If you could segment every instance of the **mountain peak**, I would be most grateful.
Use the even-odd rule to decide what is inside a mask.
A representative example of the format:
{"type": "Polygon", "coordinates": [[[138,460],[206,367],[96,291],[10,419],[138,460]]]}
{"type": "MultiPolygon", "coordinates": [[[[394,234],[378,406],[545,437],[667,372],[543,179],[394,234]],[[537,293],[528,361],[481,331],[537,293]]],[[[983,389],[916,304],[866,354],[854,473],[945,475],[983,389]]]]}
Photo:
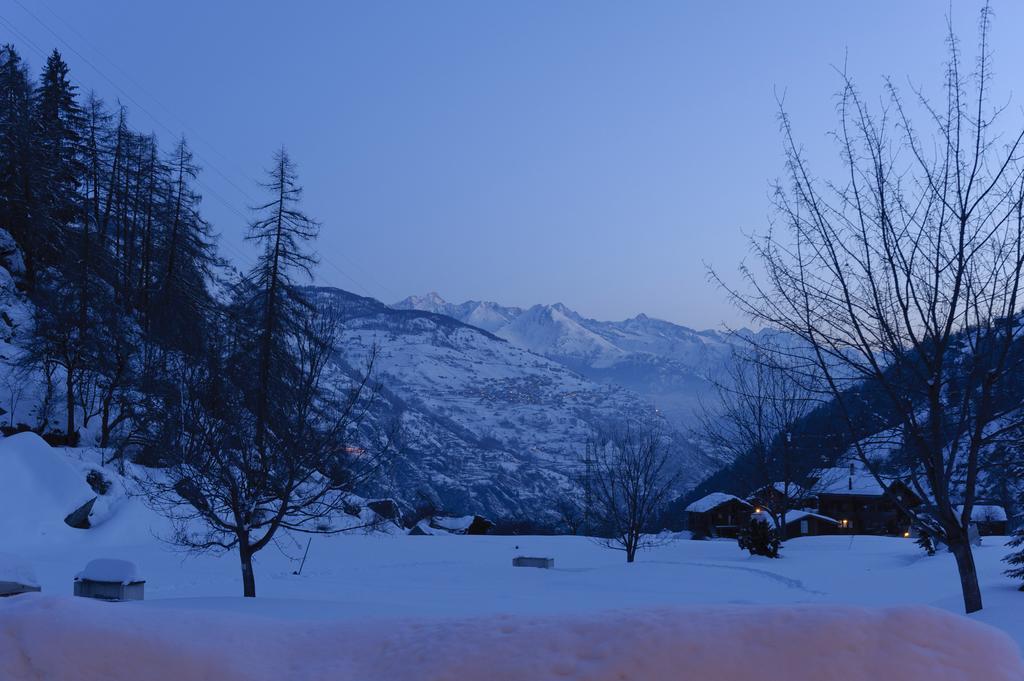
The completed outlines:
{"type": "Polygon", "coordinates": [[[422,295],[412,295],[394,304],[393,307],[404,309],[410,309],[423,311],[438,312],[448,304],[437,292],[432,291],[422,295]]]}

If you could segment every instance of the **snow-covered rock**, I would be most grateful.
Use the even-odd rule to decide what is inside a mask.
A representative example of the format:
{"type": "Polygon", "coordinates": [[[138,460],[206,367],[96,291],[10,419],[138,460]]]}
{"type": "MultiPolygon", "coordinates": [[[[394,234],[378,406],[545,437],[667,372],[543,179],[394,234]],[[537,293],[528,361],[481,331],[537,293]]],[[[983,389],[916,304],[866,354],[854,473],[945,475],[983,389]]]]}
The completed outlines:
{"type": "Polygon", "coordinates": [[[118,483],[108,495],[98,496],[86,480],[93,467],[72,459],[61,449],[50,447],[37,433],[25,432],[0,439],[0,536],[41,536],[53,531],[70,529],[64,520],[86,506],[87,528],[99,525],[109,517],[123,497],[123,491],[118,483]]]}
{"type": "Polygon", "coordinates": [[[52,517],[61,521],[66,515],[94,498],[95,494],[86,482],[84,474],[61,452],[52,448],[36,433],[26,432],[0,439],[0,523],[7,521],[20,524],[24,519],[21,510],[28,509],[34,512],[53,510],[52,517]]]}
{"type": "Polygon", "coordinates": [[[18,280],[24,277],[26,270],[23,256],[20,249],[12,235],[5,229],[0,229],[0,267],[7,271],[12,278],[18,280]]]}

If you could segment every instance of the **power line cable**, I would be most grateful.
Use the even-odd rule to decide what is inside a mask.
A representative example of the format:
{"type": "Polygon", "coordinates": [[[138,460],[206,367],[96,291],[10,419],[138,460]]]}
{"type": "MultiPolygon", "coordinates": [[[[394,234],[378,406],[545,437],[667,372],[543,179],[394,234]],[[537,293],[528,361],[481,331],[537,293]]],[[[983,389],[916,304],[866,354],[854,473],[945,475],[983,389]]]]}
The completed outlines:
{"type": "MultiPolygon", "coordinates": [[[[155,123],[165,130],[173,137],[177,136],[174,131],[129,93],[32,11],[20,0],[13,0],[17,5],[100,76],[138,108],[155,123]]],[[[207,158],[199,157],[203,164],[212,169],[253,204],[257,203],[250,194],[207,158]]],[[[71,29],[92,49],[144,92],[156,103],[167,111],[170,111],[143,88],[118,65],[85,40],[77,30],[71,29]]],[[[321,260],[369,296],[373,297],[367,288],[354,277],[323,254],[318,254],[321,260]]],[[[250,218],[217,192],[207,183],[197,180],[197,182],[213,195],[217,200],[247,223],[250,218]]],[[[67,26],[71,25],[56,13],[53,9],[47,6],[50,13],[67,26]]],[[[209,143],[199,137],[219,156],[226,158],[209,143]]],[[[378,281],[373,281],[378,287],[388,293],[392,293],[378,281]]],[[[170,112],[185,128],[189,128],[176,114],[170,112]]],[[[240,255],[240,250],[229,245],[229,249],[240,255]]],[[[353,264],[349,259],[342,256],[349,264],[353,264]]],[[[243,176],[255,183],[243,172],[243,176]]],[[[44,52],[35,47],[44,56],[44,52]]],[[[389,308],[391,304],[383,303],[389,308]]],[[[196,134],[190,130],[190,134],[196,134]]]]}

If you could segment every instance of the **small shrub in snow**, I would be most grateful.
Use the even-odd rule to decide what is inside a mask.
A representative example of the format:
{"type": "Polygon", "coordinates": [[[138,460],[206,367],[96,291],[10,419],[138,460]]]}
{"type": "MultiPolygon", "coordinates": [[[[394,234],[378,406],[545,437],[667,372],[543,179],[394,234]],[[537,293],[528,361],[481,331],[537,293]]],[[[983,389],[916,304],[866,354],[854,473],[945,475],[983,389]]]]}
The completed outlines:
{"type": "Polygon", "coordinates": [[[751,555],[759,555],[778,559],[781,546],[781,542],[776,531],[766,520],[752,519],[739,531],[738,542],[740,549],[749,551],[751,555]]]}
{"type": "Polygon", "coordinates": [[[0,432],[6,437],[19,433],[32,431],[32,427],[25,423],[19,423],[13,426],[9,425],[0,426],[0,432]]]}
{"type": "Polygon", "coordinates": [[[111,486],[111,482],[105,478],[101,471],[93,469],[88,472],[86,476],[86,481],[89,485],[91,489],[99,495],[106,495],[111,486]]]}
{"type": "Polygon", "coordinates": [[[59,429],[46,432],[42,435],[43,439],[52,447],[77,447],[80,441],[80,433],[77,431],[68,434],[59,429]]]}
{"type": "Polygon", "coordinates": [[[936,552],[936,549],[933,541],[931,537],[927,532],[922,530],[919,536],[914,542],[925,551],[928,556],[934,556],[936,552]]]}

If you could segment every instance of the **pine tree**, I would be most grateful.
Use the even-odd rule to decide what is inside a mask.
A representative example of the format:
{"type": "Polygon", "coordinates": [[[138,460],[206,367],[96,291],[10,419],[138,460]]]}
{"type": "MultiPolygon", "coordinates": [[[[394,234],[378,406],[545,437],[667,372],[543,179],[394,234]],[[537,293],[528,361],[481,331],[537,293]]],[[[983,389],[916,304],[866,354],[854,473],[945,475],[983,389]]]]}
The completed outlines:
{"type": "Polygon", "coordinates": [[[13,45],[4,45],[0,50],[0,226],[10,231],[24,253],[27,279],[30,285],[34,281],[39,240],[33,229],[32,219],[35,209],[35,161],[33,154],[32,87],[26,69],[13,45]]]}
{"type": "MultiPolygon", "coordinates": [[[[1011,567],[1006,570],[1004,574],[1014,579],[1024,580],[1024,527],[1020,527],[1014,534],[1014,539],[1007,545],[1018,549],[1003,559],[1011,567]]],[[[1022,584],[1019,590],[1024,591],[1024,584],[1022,584]]]]}
{"type": "Polygon", "coordinates": [[[83,175],[81,134],[85,120],[83,111],[77,101],[76,88],[68,79],[68,67],[55,49],[48,58],[35,93],[35,149],[37,173],[38,213],[35,218],[42,243],[42,255],[47,262],[56,262],[64,231],[72,222],[84,221],[83,205],[79,190],[83,175]]]}
{"type": "Polygon", "coordinates": [[[256,296],[252,302],[257,366],[252,394],[257,443],[262,446],[267,434],[279,420],[272,410],[287,405],[290,379],[294,376],[295,361],[286,338],[301,328],[301,316],[311,308],[293,279],[297,273],[312,278],[312,268],[318,260],[306,250],[309,242],[319,235],[319,223],[304,214],[299,207],[302,190],[297,183],[296,171],[284,148],[275,153],[267,182],[263,184],[271,199],[256,208],[258,217],[250,226],[247,239],[255,243],[263,250],[249,278],[256,296]]]}
{"type": "Polygon", "coordinates": [[[35,294],[37,313],[35,351],[64,368],[66,431],[68,438],[76,437],[76,405],[81,407],[84,419],[89,419],[89,407],[82,384],[100,364],[110,346],[109,339],[101,339],[100,322],[107,297],[99,275],[111,270],[92,243],[89,213],[82,189],[87,174],[83,154],[82,132],[87,129],[85,113],[77,102],[77,89],[69,80],[67,66],[56,49],[48,58],[34,95],[34,120],[33,145],[36,195],[33,231],[35,254],[39,264],[39,285],[35,294]]]}
{"type": "Polygon", "coordinates": [[[740,530],[738,537],[738,543],[741,550],[747,550],[751,556],[760,555],[772,558],[778,558],[781,544],[778,534],[773,526],[766,520],[752,518],[740,530]]]}
{"type": "MultiPolygon", "coordinates": [[[[207,283],[219,261],[214,250],[212,229],[199,213],[201,197],[192,187],[200,170],[185,139],[181,138],[170,158],[150,168],[153,177],[166,176],[162,205],[153,207],[157,215],[145,215],[142,250],[145,272],[143,278],[151,280],[154,288],[154,303],[159,304],[161,312],[153,318],[152,330],[163,342],[180,351],[195,352],[199,350],[204,316],[212,303],[207,290],[207,283]]],[[[147,192],[156,191],[156,182],[147,183],[147,192]]],[[[143,318],[149,321],[150,315],[144,309],[143,318]]]]}

